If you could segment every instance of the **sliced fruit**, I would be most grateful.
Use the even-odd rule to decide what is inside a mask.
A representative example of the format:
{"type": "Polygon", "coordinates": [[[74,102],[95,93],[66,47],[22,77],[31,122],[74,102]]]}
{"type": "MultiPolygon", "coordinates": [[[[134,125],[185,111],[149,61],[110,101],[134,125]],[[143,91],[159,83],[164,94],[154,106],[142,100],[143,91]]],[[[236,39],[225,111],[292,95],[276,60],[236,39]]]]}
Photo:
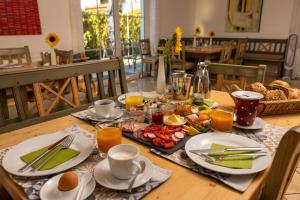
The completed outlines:
{"type": "Polygon", "coordinates": [[[208,114],[199,114],[199,121],[209,120],[210,118],[208,114]]]}
{"type": "Polygon", "coordinates": [[[200,105],[198,109],[199,111],[209,109],[209,106],[205,105],[201,105],[201,107],[200,105]]]}
{"type": "Polygon", "coordinates": [[[195,135],[200,133],[198,130],[191,126],[184,125],[183,127],[187,130],[188,130],[188,134],[191,135],[195,135]]]}
{"type": "Polygon", "coordinates": [[[199,111],[199,115],[203,114],[210,115],[212,113],[212,109],[209,108],[204,110],[199,111]]]}

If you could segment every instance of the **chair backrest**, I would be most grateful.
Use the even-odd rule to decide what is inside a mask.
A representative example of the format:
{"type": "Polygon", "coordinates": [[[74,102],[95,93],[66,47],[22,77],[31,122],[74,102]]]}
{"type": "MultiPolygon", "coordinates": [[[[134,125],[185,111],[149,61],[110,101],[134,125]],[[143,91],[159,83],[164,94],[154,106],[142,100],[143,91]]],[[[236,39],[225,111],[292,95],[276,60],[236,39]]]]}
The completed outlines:
{"type": "Polygon", "coordinates": [[[232,41],[227,41],[222,44],[222,49],[220,57],[219,63],[229,63],[231,59],[231,56],[234,45],[232,41]]]}
{"type": "Polygon", "coordinates": [[[27,64],[31,64],[32,62],[30,54],[29,47],[27,46],[23,46],[25,47],[15,48],[6,48],[0,49],[0,64],[7,63],[5,62],[10,63],[27,64]],[[13,62],[16,61],[18,62],[13,62]]]}
{"type": "MultiPolygon", "coordinates": [[[[108,60],[99,60],[55,66],[47,66],[40,68],[37,70],[28,69],[11,71],[0,72],[0,94],[2,90],[9,88],[14,88],[14,98],[16,102],[16,109],[18,114],[18,118],[6,120],[0,118],[0,133],[5,132],[51,119],[85,109],[96,100],[106,98],[110,98],[117,99],[118,94],[125,94],[128,90],[124,66],[122,57],[108,60]],[[44,83],[51,82],[57,80],[67,80],[71,77],[70,81],[76,82],[73,85],[77,84],[75,77],[78,76],[83,76],[85,85],[85,96],[80,95],[80,107],[64,105],[56,108],[48,111],[50,107],[41,104],[37,106],[38,110],[46,110],[41,108],[44,106],[47,110],[46,115],[40,117],[35,113],[34,115],[26,116],[24,106],[21,100],[21,95],[20,88],[24,86],[32,84],[41,87],[46,88],[44,83]],[[97,82],[96,86],[98,91],[97,96],[94,96],[92,90],[92,81],[97,82]],[[96,74],[97,78],[92,80],[94,74],[96,74]]],[[[49,90],[52,94],[59,93],[60,99],[65,98],[70,99],[70,96],[65,95],[55,90],[49,90]]],[[[3,107],[6,105],[2,100],[0,95],[0,99],[3,107]]],[[[70,83],[65,81],[63,87],[70,83]]],[[[34,92],[38,91],[40,88],[35,88],[34,92]]],[[[70,102],[74,104],[77,102],[70,100],[70,102]]],[[[72,93],[77,88],[73,88],[72,93]]],[[[0,116],[2,115],[0,108],[0,116]]]]}
{"type": "Polygon", "coordinates": [[[283,199],[283,196],[286,190],[297,167],[299,161],[300,151],[300,125],[289,130],[282,138],[278,147],[270,170],[268,175],[264,186],[262,192],[260,199],[262,200],[269,199],[275,200],[279,200],[283,199]]]}
{"type": "Polygon", "coordinates": [[[63,64],[69,64],[73,62],[73,50],[68,51],[64,50],[59,50],[55,48],[54,51],[55,52],[56,64],[60,65],[63,64]]]}
{"type": "Polygon", "coordinates": [[[237,47],[235,54],[234,63],[237,64],[241,65],[242,64],[244,55],[247,47],[247,43],[248,39],[246,38],[247,39],[242,39],[238,40],[237,47]]]}
{"type": "Polygon", "coordinates": [[[140,48],[140,51],[141,55],[151,55],[150,41],[147,37],[147,39],[141,39],[140,42],[140,46],[139,44],[140,48]]]}
{"type": "Polygon", "coordinates": [[[217,79],[216,90],[221,90],[224,88],[227,90],[229,90],[231,84],[235,84],[239,85],[239,87],[243,89],[245,88],[247,79],[251,79],[255,81],[262,82],[263,84],[265,77],[266,69],[266,65],[252,66],[238,65],[232,64],[210,63],[208,67],[209,71],[209,73],[213,74],[217,74],[217,79]],[[234,78],[231,80],[225,80],[225,77],[229,77],[230,76],[234,78]],[[233,79],[238,76],[238,80],[233,79]]]}

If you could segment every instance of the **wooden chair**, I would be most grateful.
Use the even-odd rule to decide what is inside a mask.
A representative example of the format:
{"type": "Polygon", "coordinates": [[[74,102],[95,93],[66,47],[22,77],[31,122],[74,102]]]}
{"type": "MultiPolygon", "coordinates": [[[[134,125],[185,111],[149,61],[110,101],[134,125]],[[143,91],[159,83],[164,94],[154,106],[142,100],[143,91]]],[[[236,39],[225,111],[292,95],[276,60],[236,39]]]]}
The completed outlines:
{"type": "Polygon", "coordinates": [[[233,84],[237,84],[240,88],[245,89],[247,81],[247,79],[251,79],[255,81],[264,82],[266,70],[266,66],[264,65],[254,66],[236,65],[232,64],[210,63],[208,67],[209,73],[213,74],[217,74],[217,78],[216,89],[221,91],[224,87],[227,91],[230,91],[230,86],[233,84]],[[231,77],[234,79],[230,80],[225,79],[225,77],[231,77]],[[235,80],[235,77],[238,77],[238,80],[235,80]]]}
{"type": "Polygon", "coordinates": [[[196,63],[186,61],[185,43],[183,41],[182,44],[182,50],[178,53],[177,54],[172,46],[171,51],[171,55],[169,59],[168,58],[170,70],[169,68],[170,75],[171,74],[173,70],[181,70],[179,71],[194,70],[196,67],[196,63]]]}
{"type": "MultiPolygon", "coordinates": [[[[4,48],[0,49],[0,64],[25,64],[30,65],[32,62],[30,54],[29,47],[27,46],[23,46],[25,47],[13,48],[4,48]]],[[[9,87],[9,89],[1,89],[0,92],[0,99],[2,103],[1,102],[0,111],[0,120],[3,119],[9,119],[9,113],[8,106],[7,102],[8,98],[13,98],[13,95],[14,97],[16,92],[16,88],[12,88],[12,91],[9,87]]],[[[27,91],[27,87],[23,85],[20,89],[21,97],[22,100],[19,102],[27,102],[22,106],[24,106],[26,113],[28,110],[28,106],[27,104],[28,100],[27,91]]],[[[15,103],[17,103],[16,101],[15,99],[15,103]]]]}
{"type": "Polygon", "coordinates": [[[234,59],[234,64],[238,64],[239,65],[243,64],[243,60],[247,46],[247,43],[248,39],[242,39],[238,40],[237,46],[234,59]]]}
{"type": "MultiPolygon", "coordinates": [[[[42,67],[37,70],[22,70],[9,73],[0,73],[0,89],[15,88],[15,95],[16,105],[18,113],[18,117],[13,119],[5,120],[0,119],[0,133],[6,132],[44,121],[52,119],[85,109],[92,104],[96,100],[104,98],[112,98],[116,99],[119,94],[123,94],[128,92],[124,66],[122,58],[115,58],[108,60],[97,60],[93,61],[56,66],[48,66],[42,67]],[[41,92],[41,88],[49,89],[50,92],[55,94],[55,98],[53,102],[57,102],[61,100],[65,101],[65,97],[61,95],[64,88],[69,84],[73,84],[75,86],[73,76],[83,75],[86,86],[86,91],[82,96],[82,100],[80,103],[76,86],[71,91],[78,97],[72,100],[67,99],[67,106],[50,108],[46,109],[44,98],[41,92]],[[20,100],[20,88],[24,85],[32,85],[33,83],[37,101],[36,102],[40,115],[29,115],[31,116],[26,118],[23,105],[20,100]],[[63,87],[58,91],[55,91],[43,83],[55,80],[60,80],[65,78],[66,82],[63,87]],[[97,74],[97,84],[98,96],[93,96],[91,84],[91,74],[97,74]]],[[[55,103],[51,103],[55,107],[55,103]]]]}
{"type": "Polygon", "coordinates": [[[146,73],[148,73],[151,75],[152,70],[154,67],[158,62],[158,58],[157,56],[153,56],[151,55],[150,40],[148,39],[143,39],[141,40],[140,41],[140,45],[141,60],[142,64],[141,69],[141,77],[143,77],[144,71],[144,64],[146,64],[146,68],[147,70],[147,65],[149,65],[149,73],[146,69],[146,73]]]}
{"type": "Polygon", "coordinates": [[[23,46],[25,47],[15,48],[6,48],[0,49],[0,64],[2,64],[6,62],[12,64],[12,63],[23,64],[31,64],[32,62],[30,54],[29,47],[27,46],[23,46]],[[18,62],[13,62],[16,61],[18,62]]]}
{"type": "Polygon", "coordinates": [[[234,45],[232,41],[225,41],[224,43],[223,41],[222,48],[222,49],[220,57],[219,63],[229,63],[231,62],[231,58],[232,52],[234,46],[232,45],[234,45]]]}
{"type": "MultiPolygon", "coordinates": [[[[60,106],[63,106],[63,102],[75,108],[80,107],[80,100],[77,81],[76,76],[72,76],[67,78],[55,80],[48,82],[33,83],[33,87],[35,96],[36,103],[39,114],[41,116],[49,115],[51,111],[55,108],[56,105],[60,103],[60,106]],[[72,96],[73,102],[67,99],[64,94],[68,93],[67,90],[68,86],[71,86],[72,96]],[[44,100],[48,99],[51,103],[50,105],[46,110],[44,100]],[[54,97],[49,98],[48,94],[51,93],[54,97]]],[[[73,59],[73,50],[67,51],[62,50],[54,49],[55,53],[56,63],[58,65],[67,64],[71,64],[73,59]]]]}
{"type": "Polygon", "coordinates": [[[280,200],[282,199],[296,169],[299,161],[300,151],[300,125],[289,130],[282,138],[278,147],[272,164],[264,186],[260,198],[262,200],[280,200]]]}

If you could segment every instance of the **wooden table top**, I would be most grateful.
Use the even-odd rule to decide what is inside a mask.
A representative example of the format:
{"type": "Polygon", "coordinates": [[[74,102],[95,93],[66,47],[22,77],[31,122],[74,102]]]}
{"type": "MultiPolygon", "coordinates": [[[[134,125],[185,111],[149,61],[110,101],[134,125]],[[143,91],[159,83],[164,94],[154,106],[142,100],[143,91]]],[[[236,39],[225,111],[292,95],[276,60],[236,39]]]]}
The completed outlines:
{"type": "MultiPolygon", "coordinates": [[[[185,49],[186,53],[190,53],[207,54],[216,54],[221,52],[222,48],[220,45],[215,45],[215,46],[199,47],[185,46],[185,49]]],[[[158,47],[157,50],[162,52],[164,47],[158,47]]]]}
{"type": "MultiPolygon", "coordinates": [[[[206,176],[197,174],[194,172],[150,153],[148,148],[140,144],[123,137],[123,143],[130,143],[138,146],[141,151],[141,154],[147,157],[155,164],[167,169],[172,170],[172,176],[163,184],[147,195],[144,199],[162,199],[166,200],[183,199],[207,199],[220,199],[224,200],[241,199],[249,199],[258,194],[261,185],[267,174],[267,170],[258,174],[247,190],[243,193],[238,192],[213,179],[206,176]]],[[[71,116],[66,116],[27,127],[0,135],[0,149],[6,148],[21,142],[25,140],[36,136],[55,132],[63,129],[73,124],[77,124],[95,135],[96,131],[94,127],[82,121],[71,116]]],[[[268,123],[289,128],[299,124],[299,115],[295,114],[290,114],[288,115],[282,115],[263,117],[264,120],[268,123]]],[[[0,180],[6,189],[12,195],[14,199],[26,199],[24,192],[12,181],[2,167],[0,167],[0,180]]],[[[233,110],[233,101],[227,93],[224,92],[212,91],[212,99],[218,101],[221,109],[233,110]]]]}

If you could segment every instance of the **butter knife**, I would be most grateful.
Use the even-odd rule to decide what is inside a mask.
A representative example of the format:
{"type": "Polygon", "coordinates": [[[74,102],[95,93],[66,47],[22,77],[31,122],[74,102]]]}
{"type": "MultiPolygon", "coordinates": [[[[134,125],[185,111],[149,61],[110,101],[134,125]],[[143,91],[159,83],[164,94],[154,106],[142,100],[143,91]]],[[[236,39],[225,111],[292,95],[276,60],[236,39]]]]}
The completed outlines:
{"type": "Polygon", "coordinates": [[[27,170],[29,168],[36,162],[38,161],[53,149],[56,147],[68,137],[70,136],[68,135],[64,137],[51,145],[50,145],[46,151],[31,161],[19,169],[18,172],[23,172],[27,170]]]}
{"type": "Polygon", "coordinates": [[[226,151],[250,151],[255,152],[263,150],[265,148],[259,147],[235,147],[231,148],[227,148],[211,149],[201,149],[189,150],[189,152],[194,153],[222,153],[226,151]]]}

